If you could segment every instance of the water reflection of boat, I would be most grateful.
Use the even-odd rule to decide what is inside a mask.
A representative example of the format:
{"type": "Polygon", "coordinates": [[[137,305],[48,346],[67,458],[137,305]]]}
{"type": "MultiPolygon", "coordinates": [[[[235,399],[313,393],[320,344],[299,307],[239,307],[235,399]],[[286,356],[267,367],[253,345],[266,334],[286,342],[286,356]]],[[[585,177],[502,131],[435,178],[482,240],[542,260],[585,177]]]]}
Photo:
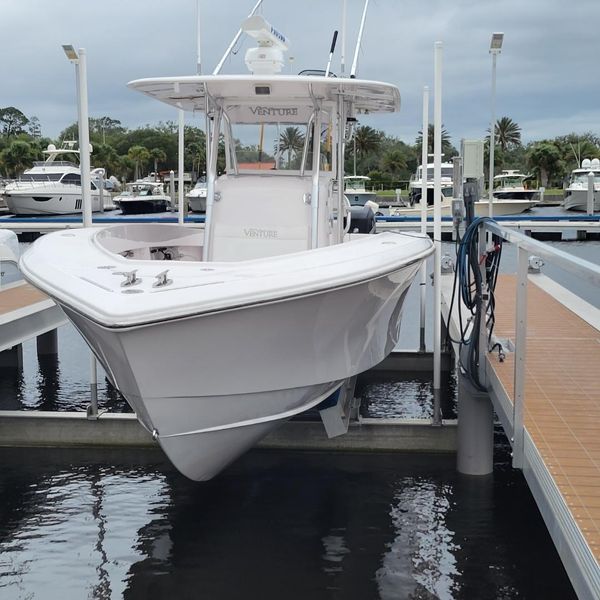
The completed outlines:
{"type": "Polygon", "coordinates": [[[184,110],[209,111],[212,119],[208,143],[206,227],[203,236],[183,226],[139,223],[50,234],[36,241],[20,262],[27,278],[55,299],[87,341],[111,378],[174,464],[184,475],[197,480],[209,479],[285,420],[326,400],[334,407],[341,398],[346,380],[380,362],[397,344],[404,299],[412,280],[434,247],[427,236],[386,233],[378,235],[348,234],[350,208],[338,181],[344,181],[343,148],[347,115],[397,111],[400,93],[394,85],[354,78],[279,75],[287,43],[261,16],[246,19],[242,29],[259,40],[260,50],[250,48],[245,59],[253,74],[143,79],[129,84],[132,88],[184,110]],[[248,139],[249,130],[263,138],[288,126],[304,129],[304,147],[300,164],[266,171],[239,169],[235,139],[248,139]],[[221,138],[225,140],[226,173],[217,178],[217,157],[221,138]]]}

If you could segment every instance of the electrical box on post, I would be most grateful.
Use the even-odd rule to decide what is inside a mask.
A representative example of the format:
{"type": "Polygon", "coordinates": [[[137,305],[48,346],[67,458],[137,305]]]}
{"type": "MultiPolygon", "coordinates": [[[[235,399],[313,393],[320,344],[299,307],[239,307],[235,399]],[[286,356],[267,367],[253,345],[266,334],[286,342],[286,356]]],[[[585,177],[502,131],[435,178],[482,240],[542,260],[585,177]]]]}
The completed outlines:
{"type": "Polygon", "coordinates": [[[463,176],[464,180],[472,179],[479,180],[484,178],[484,140],[467,140],[463,139],[461,142],[461,155],[463,159],[463,176]]]}

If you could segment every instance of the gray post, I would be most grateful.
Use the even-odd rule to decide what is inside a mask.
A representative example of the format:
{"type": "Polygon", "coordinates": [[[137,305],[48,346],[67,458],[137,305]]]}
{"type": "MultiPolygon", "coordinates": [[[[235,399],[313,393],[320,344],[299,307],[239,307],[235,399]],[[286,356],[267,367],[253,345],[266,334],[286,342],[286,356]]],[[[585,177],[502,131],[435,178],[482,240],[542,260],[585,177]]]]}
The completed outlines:
{"type": "Polygon", "coordinates": [[[175,180],[174,171],[170,169],[169,176],[169,193],[171,200],[171,210],[174,210],[175,204],[175,180]]]}
{"type": "Polygon", "coordinates": [[[87,418],[91,420],[96,420],[99,415],[98,408],[97,385],[97,366],[95,356],[90,352],[90,403],[87,408],[87,418]]]}
{"type": "Polygon", "coordinates": [[[475,389],[462,373],[458,374],[458,416],[457,439],[457,470],[461,473],[468,475],[487,475],[493,472],[493,407],[488,395],[475,389]]]}
{"type": "Polygon", "coordinates": [[[55,329],[38,336],[36,340],[37,352],[38,357],[40,356],[53,355],[57,355],[58,351],[58,341],[57,330],[55,329]]]}
{"type": "Polygon", "coordinates": [[[99,195],[100,211],[103,212],[105,208],[104,201],[104,177],[102,173],[100,173],[97,182],[99,193],[99,195]]]}
{"type": "Polygon", "coordinates": [[[594,215],[594,183],[595,179],[593,170],[588,173],[588,178],[587,201],[587,215],[594,215]]]}

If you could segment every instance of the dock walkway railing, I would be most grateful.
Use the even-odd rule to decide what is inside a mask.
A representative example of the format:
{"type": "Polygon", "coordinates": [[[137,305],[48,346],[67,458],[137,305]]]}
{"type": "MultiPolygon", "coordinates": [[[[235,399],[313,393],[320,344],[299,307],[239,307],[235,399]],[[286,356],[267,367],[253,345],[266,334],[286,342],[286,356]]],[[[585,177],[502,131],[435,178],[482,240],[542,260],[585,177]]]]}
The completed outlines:
{"type": "Polygon", "coordinates": [[[528,275],[531,257],[538,257],[570,272],[579,276],[585,280],[600,288],[600,266],[578,257],[572,255],[542,242],[537,241],[521,233],[503,227],[496,222],[488,221],[482,225],[485,229],[516,246],[518,259],[517,268],[515,341],[513,417],[512,424],[513,467],[523,469],[524,443],[524,430],[525,386],[527,315],[527,305],[528,275]]]}

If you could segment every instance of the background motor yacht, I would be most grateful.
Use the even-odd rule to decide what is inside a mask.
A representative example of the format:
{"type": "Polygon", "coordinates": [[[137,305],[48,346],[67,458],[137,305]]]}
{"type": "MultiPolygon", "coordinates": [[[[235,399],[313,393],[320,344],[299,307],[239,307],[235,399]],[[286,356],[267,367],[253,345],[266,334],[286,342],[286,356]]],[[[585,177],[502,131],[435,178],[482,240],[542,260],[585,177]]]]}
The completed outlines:
{"type": "Polygon", "coordinates": [[[588,178],[590,172],[594,173],[594,178],[593,211],[596,212],[600,211],[600,159],[594,158],[593,160],[585,159],[582,161],[581,168],[574,169],[571,174],[569,183],[565,191],[565,197],[563,203],[563,207],[567,210],[587,211],[588,185],[588,178]]]}
{"type": "MultiPolygon", "coordinates": [[[[82,213],[82,199],[81,174],[79,166],[70,160],[61,160],[65,158],[74,158],[78,160],[79,152],[75,147],[75,142],[66,141],[61,148],[57,148],[51,143],[44,152],[47,156],[46,160],[41,162],[35,162],[33,167],[24,171],[18,180],[7,185],[4,192],[5,201],[11,213],[18,215],[68,214],[82,213]]],[[[92,211],[103,211],[100,190],[96,181],[92,178],[91,185],[92,211]]]]}

